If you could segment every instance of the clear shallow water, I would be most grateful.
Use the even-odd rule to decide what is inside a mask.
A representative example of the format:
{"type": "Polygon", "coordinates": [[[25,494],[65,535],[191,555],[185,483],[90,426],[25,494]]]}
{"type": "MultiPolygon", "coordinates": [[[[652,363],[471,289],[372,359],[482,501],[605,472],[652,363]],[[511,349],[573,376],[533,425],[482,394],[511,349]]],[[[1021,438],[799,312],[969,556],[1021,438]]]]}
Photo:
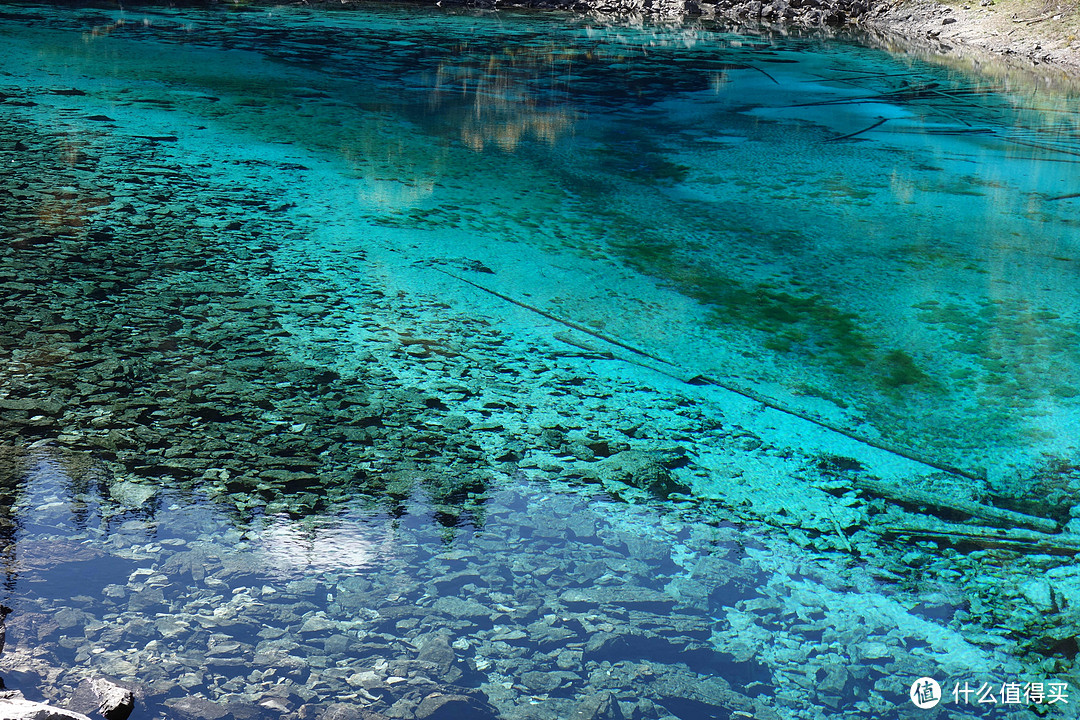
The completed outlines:
{"type": "MultiPolygon", "coordinates": [[[[1065,524],[1076,494],[1075,221],[1076,102],[904,62],[848,43],[738,36],[703,27],[601,27],[579,18],[386,11],[354,13],[54,10],[10,5],[3,16],[5,192],[3,399],[12,617],[3,662],[28,688],[54,699],[94,672],[137,681],[148,713],[192,716],[206,699],[237,717],[318,716],[337,702],[411,718],[429,695],[483,693],[500,717],[570,717],[583,700],[610,691],[634,717],[904,716],[910,682],[925,674],[952,683],[1071,682],[1074,652],[1072,540],[1056,536],[993,537],[997,505],[1065,524]],[[938,498],[951,509],[901,496],[905,488],[938,498]],[[856,492],[876,477],[893,491],[856,492]]],[[[953,703],[948,716],[1027,714],[1031,709],[953,703]]],[[[480,695],[442,712],[483,715],[480,695]]]]}
{"type": "MultiPolygon", "coordinates": [[[[864,433],[974,472],[1007,475],[1016,465],[1028,471],[1045,456],[1075,455],[1076,389],[1071,292],[1077,203],[1072,180],[1077,151],[1075,109],[1068,100],[1031,98],[1022,89],[996,94],[991,83],[917,68],[846,45],[830,46],[811,40],[762,43],[695,29],[608,32],[542,19],[517,29],[488,18],[461,19],[460,35],[446,37],[441,18],[339,18],[331,41],[315,17],[240,13],[224,20],[162,14],[114,25],[119,16],[88,12],[74,22],[83,35],[73,50],[69,34],[44,32],[32,52],[50,68],[53,82],[89,83],[90,97],[115,112],[118,132],[140,133],[124,119],[130,112],[170,137],[181,117],[195,125],[179,145],[212,146],[222,131],[312,151],[327,151],[349,179],[322,235],[335,245],[409,229],[429,242],[453,242],[480,253],[484,242],[522,243],[627,265],[698,301],[686,322],[655,338],[657,321],[614,285],[601,296],[544,297],[544,309],[637,343],[694,372],[716,376],[847,428],[866,423],[864,433]],[[80,78],[80,63],[108,64],[108,72],[80,78]],[[503,180],[494,187],[478,184],[478,173],[503,180]]],[[[481,278],[514,296],[524,289],[481,278]]],[[[318,188],[325,178],[298,178],[318,188]]]]}

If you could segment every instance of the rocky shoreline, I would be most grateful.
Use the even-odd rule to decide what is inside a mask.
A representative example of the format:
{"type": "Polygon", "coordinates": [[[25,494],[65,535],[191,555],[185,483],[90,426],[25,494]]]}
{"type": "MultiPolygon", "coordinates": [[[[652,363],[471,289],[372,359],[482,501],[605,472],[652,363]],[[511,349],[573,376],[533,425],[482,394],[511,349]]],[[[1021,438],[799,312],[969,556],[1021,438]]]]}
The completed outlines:
{"type": "MultiPolygon", "coordinates": [[[[611,17],[637,16],[695,18],[735,23],[738,30],[785,34],[804,28],[852,30],[872,36],[877,42],[895,52],[916,53],[927,59],[973,57],[975,70],[995,59],[1012,61],[1026,67],[1047,66],[1072,77],[1080,73],[1080,39],[1054,22],[1075,14],[1075,9],[1056,14],[1033,10],[1020,13],[1000,11],[992,0],[949,5],[929,0],[688,0],[511,0],[505,3],[500,1],[489,6],[554,8],[611,17]]],[[[438,0],[441,5],[453,0],[438,0]]]]}
{"type": "Polygon", "coordinates": [[[928,0],[911,0],[907,2],[879,4],[864,17],[859,25],[877,36],[879,44],[890,49],[917,54],[921,57],[968,60],[967,66],[973,70],[993,72],[995,63],[1036,70],[1039,76],[1076,91],[1073,82],[1080,73],[1080,41],[1076,40],[1075,29],[1064,24],[1076,22],[1075,10],[1059,13],[1020,8],[1011,11],[1006,4],[1004,9],[993,0],[947,5],[928,0]]]}
{"type": "MultiPolygon", "coordinates": [[[[968,68],[978,70],[988,63],[1005,62],[1024,68],[1037,68],[1074,79],[1080,71],[1080,16],[1074,6],[1022,3],[1018,0],[975,0],[945,4],[931,0],[414,0],[415,4],[495,10],[512,8],[566,11],[610,20],[713,21],[730,25],[733,31],[787,35],[809,29],[850,32],[870,37],[873,43],[895,52],[913,54],[931,60],[969,59],[968,68]]],[[[242,5],[242,9],[281,5],[339,10],[378,4],[374,0],[253,0],[242,5]]],[[[144,0],[137,5],[167,4],[174,7],[237,6],[230,0],[144,0]]],[[[52,0],[57,4],[84,4],[74,0],[52,0]]],[[[395,4],[410,4],[410,0],[398,0],[395,4]]]]}
{"type": "MultiPolygon", "coordinates": [[[[767,34],[775,32],[785,35],[808,28],[870,35],[874,42],[894,52],[917,54],[926,59],[971,58],[974,70],[994,61],[1006,61],[1028,68],[1041,66],[1074,78],[1080,71],[1080,42],[1076,34],[1077,10],[1069,6],[1055,12],[1050,6],[1017,6],[1015,2],[1002,6],[990,0],[945,4],[931,0],[417,0],[444,8],[461,7],[492,9],[519,8],[559,10],[611,19],[706,20],[730,24],[733,30],[767,34]]],[[[370,4],[373,0],[286,0],[285,4],[333,9],[370,4]]],[[[262,0],[262,5],[283,4],[272,0],[262,0]]]]}

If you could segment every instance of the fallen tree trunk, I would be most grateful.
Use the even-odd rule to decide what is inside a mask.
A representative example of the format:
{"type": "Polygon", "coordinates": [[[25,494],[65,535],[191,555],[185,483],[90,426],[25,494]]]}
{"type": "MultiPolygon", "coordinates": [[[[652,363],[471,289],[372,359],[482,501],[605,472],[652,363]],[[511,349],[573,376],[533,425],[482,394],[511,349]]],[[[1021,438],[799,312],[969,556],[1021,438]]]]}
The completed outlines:
{"type": "Polygon", "coordinates": [[[932,525],[923,525],[912,523],[866,526],[866,531],[883,536],[897,536],[946,542],[959,545],[973,544],[983,548],[994,547],[1025,553],[1067,554],[1072,555],[1080,554],[1080,536],[1070,534],[1050,535],[1029,530],[992,528],[940,522],[932,525]]]}
{"type": "Polygon", "coordinates": [[[1056,533],[1059,528],[1058,523],[1047,518],[1037,517],[1009,510],[965,500],[953,499],[944,499],[926,492],[873,480],[857,478],[853,483],[859,490],[903,504],[920,506],[961,513],[989,521],[1007,528],[1013,528],[1019,526],[1032,528],[1043,533],[1056,533]]]}

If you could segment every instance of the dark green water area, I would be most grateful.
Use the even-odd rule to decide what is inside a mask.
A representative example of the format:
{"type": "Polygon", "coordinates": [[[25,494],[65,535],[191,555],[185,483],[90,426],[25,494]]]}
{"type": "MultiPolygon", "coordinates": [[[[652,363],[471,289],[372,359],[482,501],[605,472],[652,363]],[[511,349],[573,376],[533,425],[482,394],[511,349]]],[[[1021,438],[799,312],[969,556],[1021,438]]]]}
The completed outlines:
{"type": "Polygon", "coordinates": [[[0,676],[28,697],[63,704],[84,678],[108,677],[136,689],[136,719],[766,720],[1073,717],[1079,704],[1080,550],[1080,105],[1077,95],[890,55],[849,38],[739,34],[716,25],[608,23],[565,15],[380,7],[345,12],[260,7],[204,10],[37,6],[0,5],[0,550],[7,631],[0,676]],[[908,692],[919,677],[936,678],[945,697],[934,710],[918,710],[908,692]]]}

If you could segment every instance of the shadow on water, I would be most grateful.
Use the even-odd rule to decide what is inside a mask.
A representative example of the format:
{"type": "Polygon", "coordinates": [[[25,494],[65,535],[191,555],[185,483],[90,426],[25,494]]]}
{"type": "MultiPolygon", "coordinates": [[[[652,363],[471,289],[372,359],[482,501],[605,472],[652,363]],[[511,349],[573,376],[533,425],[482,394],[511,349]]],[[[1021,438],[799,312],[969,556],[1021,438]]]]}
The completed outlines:
{"type": "MultiPolygon", "coordinates": [[[[534,633],[550,635],[540,645],[556,652],[568,640],[578,661],[619,668],[618,682],[641,682],[645,693],[682,720],[723,717],[721,707],[751,707],[729,687],[747,688],[747,697],[769,696],[772,676],[766,665],[710,647],[711,615],[753,596],[751,576],[724,579],[698,612],[685,608],[673,613],[663,585],[681,571],[650,541],[613,528],[590,501],[549,495],[545,488],[488,489],[484,524],[467,514],[448,515],[419,488],[396,497],[393,513],[371,512],[379,503],[361,501],[337,508],[336,514],[285,514],[240,518],[226,495],[213,502],[164,484],[119,480],[81,454],[43,448],[4,454],[5,511],[12,521],[7,553],[7,599],[16,609],[8,620],[7,684],[41,700],[42,678],[71,667],[73,683],[92,659],[93,671],[136,684],[143,712],[168,712],[193,690],[251,685],[252,672],[306,684],[320,694],[348,692],[346,677],[369,666],[413,677],[418,668],[453,693],[478,692],[491,659],[477,654],[478,646],[462,642],[435,668],[428,648],[442,632],[492,634],[526,650],[534,633]],[[561,592],[565,618],[551,620],[545,613],[561,592]],[[334,679],[325,674],[334,666],[353,668],[334,679]],[[614,585],[610,569],[630,574],[614,585]],[[641,557],[627,567],[625,557],[641,557]]],[[[401,698],[400,692],[373,686],[373,700],[401,698]]],[[[579,690],[550,688],[550,696],[572,698],[579,690]]],[[[237,713],[246,704],[235,698],[223,701],[237,713]]]]}
{"type": "MultiPolygon", "coordinates": [[[[100,593],[105,584],[127,580],[131,565],[109,555],[89,542],[90,534],[108,531],[109,517],[117,514],[117,501],[105,495],[107,471],[85,456],[42,449],[23,451],[9,449],[3,455],[0,470],[3,492],[5,586],[10,603],[15,596],[42,597],[92,596],[100,593]]],[[[153,515],[153,507],[147,507],[136,513],[150,521],[153,515]]]]}

